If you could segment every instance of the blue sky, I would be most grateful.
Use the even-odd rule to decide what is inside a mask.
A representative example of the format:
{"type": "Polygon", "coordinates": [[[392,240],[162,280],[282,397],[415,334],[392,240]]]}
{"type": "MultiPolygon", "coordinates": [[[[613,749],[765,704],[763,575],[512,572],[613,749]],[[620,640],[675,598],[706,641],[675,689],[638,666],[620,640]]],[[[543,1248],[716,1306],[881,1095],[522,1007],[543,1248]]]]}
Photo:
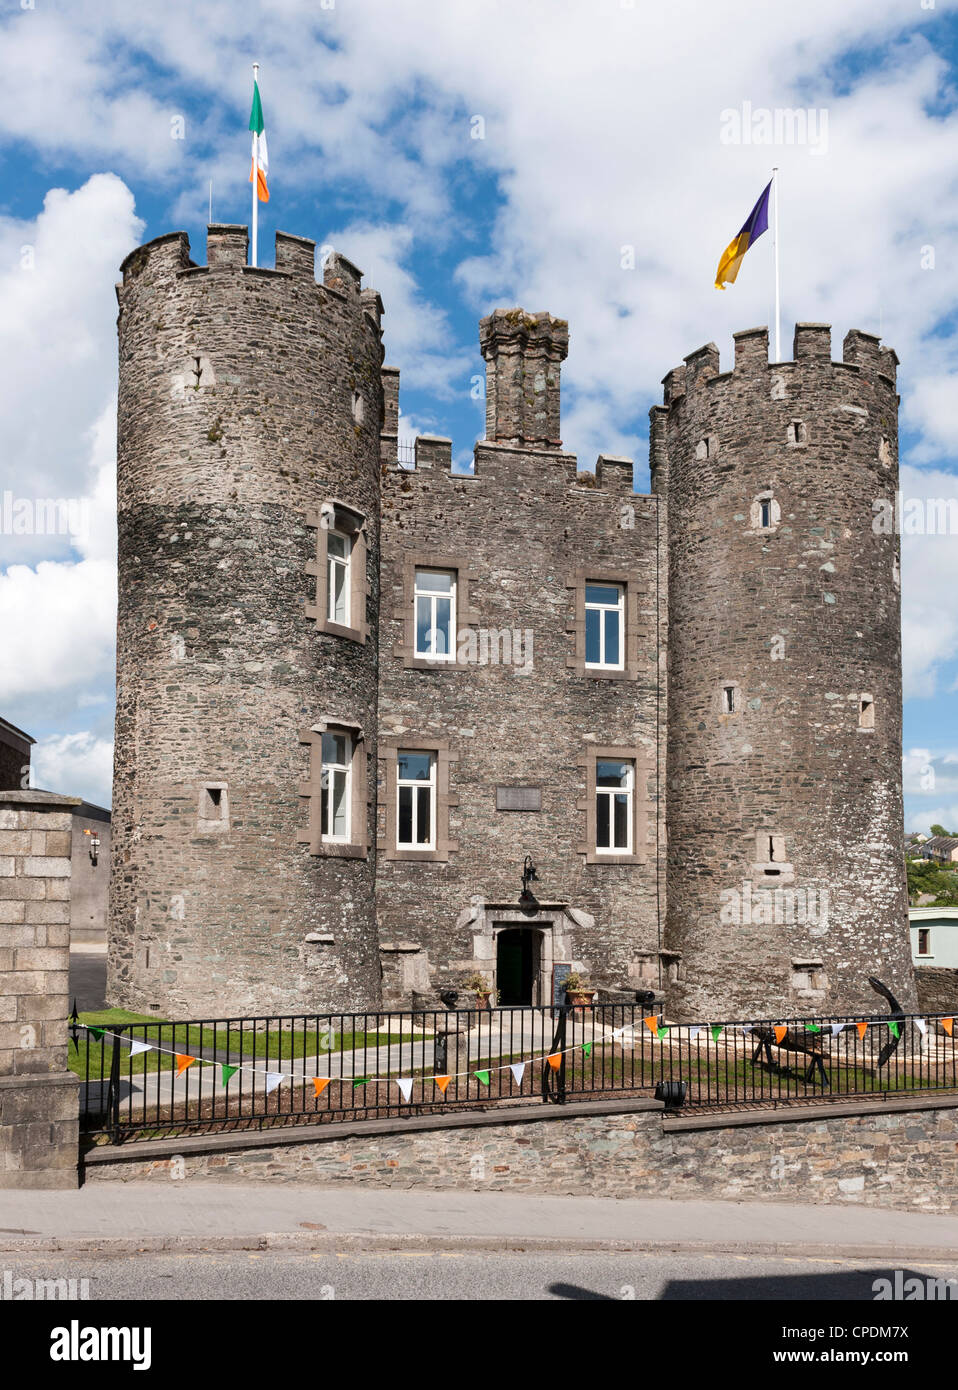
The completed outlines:
{"type": "MultiPolygon", "coordinates": [[[[0,713],[36,735],[38,779],[46,786],[107,800],[112,731],[114,284],[121,257],[138,242],[183,226],[203,261],[210,178],[215,220],[247,221],[251,62],[257,58],[269,141],[272,199],[261,218],[261,262],[269,264],[277,226],[344,250],[385,298],[387,361],[403,369],[403,430],[449,434],[463,463],[484,423],[470,381],[482,372],[476,320],[500,303],[568,317],[572,344],[563,376],[563,442],[589,468],[600,451],[633,455],[639,488],[647,487],[647,415],[666,370],[709,339],[730,363],[732,331],[772,319],[771,237],[760,242],[725,295],[711,287],[717,257],[777,164],[781,167],[784,356],[795,319],[831,321],[835,357],[850,326],[881,333],[900,355],[902,491],[906,497],[958,498],[958,341],[956,1],[808,0],[799,10],[744,0],[679,0],[667,7],[623,0],[328,0],[131,6],[116,0],[40,0],[1,19],[6,68],[0,250],[7,369],[0,390],[6,442],[0,494],[85,498],[90,524],[82,539],[0,534],[0,623],[7,658],[0,668],[0,713]],[[770,145],[722,138],[746,111],[810,110],[819,136],[770,145]]],[[[958,534],[904,536],[905,767],[910,829],[941,819],[958,829],[958,745],[954,717],[958,669],[958,534]]]]}

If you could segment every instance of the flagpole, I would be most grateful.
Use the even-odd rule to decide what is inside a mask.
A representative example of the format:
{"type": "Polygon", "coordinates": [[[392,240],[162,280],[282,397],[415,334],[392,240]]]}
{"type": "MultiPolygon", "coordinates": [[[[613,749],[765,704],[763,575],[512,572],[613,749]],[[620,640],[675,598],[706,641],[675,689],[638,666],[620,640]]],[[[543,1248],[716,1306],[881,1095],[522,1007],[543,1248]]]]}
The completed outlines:
{"type": "Polygon", "coordinates": [[[780,275],[779,246],[779,203],[778,180],[778,169],[776,165],[772,170],[773,178],[774,208],[774,262],[775,284],[775,363],[781,362],[781,346],[780,275]]]}
{"type": "MultiPolygon", "coordinates": [[[[252,156],[252,232],[251,265],[257,267],[258,243],[258,193],[257,189],[258,177],[258,147],[259,135],[255,130],[253,135],[252,156]]],[[[254,91],[258,80],[258,63],[253,63],[254,91]]]]}

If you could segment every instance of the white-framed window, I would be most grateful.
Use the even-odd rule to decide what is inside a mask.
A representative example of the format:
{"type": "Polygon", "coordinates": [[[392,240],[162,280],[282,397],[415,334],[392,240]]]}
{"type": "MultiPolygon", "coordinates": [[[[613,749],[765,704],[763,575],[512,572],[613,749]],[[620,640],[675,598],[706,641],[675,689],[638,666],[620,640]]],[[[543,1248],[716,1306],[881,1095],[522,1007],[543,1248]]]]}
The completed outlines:
{"type": "Polygon", "coordinates": [[[587,583],[585,587],[585,666],[612,669],[624,669],[624,630],[625,590],[623,585],[587,583]]]}
{"type": "Polygon", "coordinates": [[[596,759],[596,852],[632,854],[632,836],[634,781],[634,764],[630,761],[596,759]]]}
{"type": "Polygon", "coordinates": [[[350,612],[350,572],[352,545],[352,537],[331,529],[327,535],[327,621],[343,626],[349,626],[350,612]]]}
{"type": "Polygon", "coordinates": [[[397,756],[397,849],[430,850],[435,848],[436,802],[436,754],[427,751],[399,750],[397,756]]]}
{"type": "Polygon", "coordinates": [[[920,956],[928,956],[932,954],[931,947],[931,933],[929,928],[919,928],[917,934],[917,954],[920,956]]]}
{"type": "Polygon", "coordinates": [[[414,602],[415,606],[415,657],[440,661],[451,661],[455,659],[456,645],[456,605],[457,571],[417,569],[415,573],[414,602]]]}
{"type": "Polygon", "coordinates": [[[348,843],[350,838],[350,812],[352,741],[348,735],[340,733],[322,733],[321,822],[323,842],[348,843]]]}

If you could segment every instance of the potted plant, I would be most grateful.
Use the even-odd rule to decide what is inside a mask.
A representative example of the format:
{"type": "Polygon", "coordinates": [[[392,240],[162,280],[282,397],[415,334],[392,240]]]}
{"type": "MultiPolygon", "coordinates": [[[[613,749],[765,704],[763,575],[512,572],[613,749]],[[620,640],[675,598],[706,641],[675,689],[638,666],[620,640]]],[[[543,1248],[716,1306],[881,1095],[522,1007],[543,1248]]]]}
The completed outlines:
{"type": "Polygon", "coordinates": [[[586,1007],[591,1006],[594,995],[594,988],[578,973],[573,971],[566,977],[565,984],[566,997],[568,1004],[582,1013],[586,1007]]]}
{"type": "Polygon", "coordinates": [[[473,993],[476,999],[476,1007],[480,1010],[491,1010],[491,1003],[492,989],[488,981],[478,970],[472,974],[465,982],[464,988],[473,993]]]}

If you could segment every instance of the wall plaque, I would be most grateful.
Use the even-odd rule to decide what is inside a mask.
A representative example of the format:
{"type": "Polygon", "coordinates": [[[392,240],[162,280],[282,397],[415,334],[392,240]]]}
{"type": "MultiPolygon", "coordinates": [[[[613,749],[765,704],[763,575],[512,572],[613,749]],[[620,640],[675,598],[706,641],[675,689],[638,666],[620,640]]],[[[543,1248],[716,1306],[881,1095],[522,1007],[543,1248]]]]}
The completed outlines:
{"type": "Polygon", "coordinates": [[[505,787],[501,786],[496,788],[496,810],[501,811],[541,811],[541,787],[505,787]]]}

